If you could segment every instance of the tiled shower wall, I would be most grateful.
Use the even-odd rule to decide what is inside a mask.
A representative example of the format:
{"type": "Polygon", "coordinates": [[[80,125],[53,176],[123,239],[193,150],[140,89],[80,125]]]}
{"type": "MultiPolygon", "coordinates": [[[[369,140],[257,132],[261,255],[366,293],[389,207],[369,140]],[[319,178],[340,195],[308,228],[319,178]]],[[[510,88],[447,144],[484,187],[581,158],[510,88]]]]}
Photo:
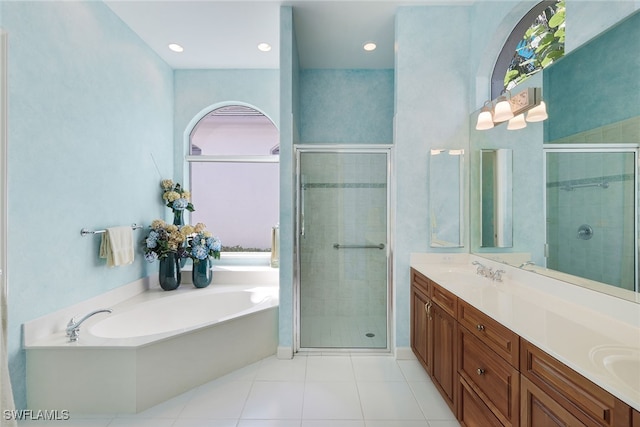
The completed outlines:
{"type": "Polygon", "coordinates": [[[547,167],[547,234],[548,252],[547,267],[627,289],[634,289],[636,252],[634,234],[635,226],[635,177],[633,152],[563,152],[548,154],[547,167]],[[587,240],[578,237],[578,228],[586,223],[593,228],[593,236],[587,240]]]}

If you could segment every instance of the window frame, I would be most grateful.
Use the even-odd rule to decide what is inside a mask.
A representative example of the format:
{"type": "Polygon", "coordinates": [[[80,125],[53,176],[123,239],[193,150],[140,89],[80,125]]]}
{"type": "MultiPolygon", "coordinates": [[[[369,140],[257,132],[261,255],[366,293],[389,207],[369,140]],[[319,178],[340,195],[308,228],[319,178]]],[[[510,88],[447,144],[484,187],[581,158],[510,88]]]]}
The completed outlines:
{"type": "MultiPolygon", "coordinates": [[[[280,163],[279,154],[254,155],[195,155],[191,154],[191,148],[193,133],[199,122],[211,113],[219,109],[236,105],[250,108],[261,114],[269,120],[279,135],[279,130],[271,118],[258,108],[240,103],[231,103],[223,105],[219,105],[209,110],[197,120],[188,135],[187,142],[189,148],[185,158],[190,183],[192,179],[192,172],[191,165],[194,163],[241,163],[245,164],[258,163],[280,163]]],[[[270,266],[272,251],[266,252],[247,252],[221,251],[221,256],[217,263],[218,265],[270,266]]],[[[279,147],[279,141],[277,146],[271,148],[270,152],[274,152],[274,148],[279,147]]]]}
{"type": "Polygon", "coordinates": [[[499,97],[504,90],[504,80],[506,72],[513,58],[515,50],[527,30],[531,25],[535,18],[543,12],[547,7],[555,5],[558,2],[555,0],[546,0],[540,2],[531,9],[523,16],[510,33],[501,50],[495,63],[491,77],[491,100],[499,97]]]}

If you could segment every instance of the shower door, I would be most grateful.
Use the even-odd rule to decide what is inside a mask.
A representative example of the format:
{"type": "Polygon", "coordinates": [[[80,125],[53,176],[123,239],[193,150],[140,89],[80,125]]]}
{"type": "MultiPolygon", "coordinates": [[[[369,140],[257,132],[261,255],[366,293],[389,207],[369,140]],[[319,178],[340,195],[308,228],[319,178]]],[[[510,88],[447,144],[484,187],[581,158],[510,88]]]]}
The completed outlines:
{"type": "Polygon", "coordinates": [[[296,349],[388,349],[388,300],[389,182],[390,148],[307,147],[300,146],[296,149],[298,192],[297,256],[298,260],[297,283],[296,349]]]}
{"type": "Polygon", "coordinates": [[[552,269],[630,290],[637,290],[637,239],[636,235],[637,211],[636,160],[639,153],[635,147],[600,147],[596,148],[588,147],[546,149],[546,179],[547,267],[552,269]]]}

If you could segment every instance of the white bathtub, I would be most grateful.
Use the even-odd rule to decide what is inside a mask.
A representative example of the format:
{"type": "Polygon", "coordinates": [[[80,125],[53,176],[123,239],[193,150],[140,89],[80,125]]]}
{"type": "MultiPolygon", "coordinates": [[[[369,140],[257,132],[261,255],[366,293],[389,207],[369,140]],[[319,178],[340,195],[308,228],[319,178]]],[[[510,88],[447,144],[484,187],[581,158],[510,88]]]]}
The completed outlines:
{"type": "MultiPolygon", "coordinates": [[[[123,344],[135,342],[137,344],[149,342],[227,321],[278,305],[278,287],[266,286],[219,285],[201,289],[190,287],[182,287],[175,291],[168,292],[160,291],[150,291],[119,307],[115,307],[112,314],[99,314],[91,320],[87,321],[84,329],[88,332],[80,334],[80,343],[88,342],[92,343],[103,338],[118,340],[123,344]]],[[[112,345],[115,343],[104,340],[103,344],[112,345]]]]}
{"type": "Polygon", "coordinates": [[[92,308],[74,313],[79,316],[94,309],[109,307],[114,311],[110,314],[100,313],[81,324],[79,342],[69,343],[63,328],[35,339],[28,339],[25,326],[25,346],[27,357],[27,402],[30,409],[64,408],[74,413],[136,413],[192,388],[275,353],[277,347],[278,285],[267,282],[263,284],[214,284],[201,290],[187,284],[174,291],[166,292],[156,287],[137,294],[114,305],[106,306],[92,300],[92,308]]]}

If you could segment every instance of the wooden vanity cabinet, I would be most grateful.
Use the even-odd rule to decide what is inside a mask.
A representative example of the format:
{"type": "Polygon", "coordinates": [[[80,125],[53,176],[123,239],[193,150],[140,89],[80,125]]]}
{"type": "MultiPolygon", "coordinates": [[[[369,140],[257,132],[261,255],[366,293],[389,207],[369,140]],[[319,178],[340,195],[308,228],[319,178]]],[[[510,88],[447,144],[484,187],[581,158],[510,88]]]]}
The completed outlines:
{"type": "Polygon", "coordinates": [[[431,281],[426,278],[412,269],[411,274],[411,338],[411,347],[414,353],[429,375],[432,375],[432,363],[433,355],[430,343],[432,339],[432,323],[430,320],[430,313],[431,301],[430,297],[431,291],[431,281]]]}
{"type": "Polygon", "coordinates": [[[484,419],[498,419],[499,426],[519,426],[520,374],[518,369],[519,359],[519,336],[464,301],[459,299],[459,313],[458,320],[460,324],[458,334],[459,362],[458,366],[459,382],[458,419],[466,426],[474,426],[480,409],[485,411],[484,419]]]}
{"type": "Polygon", "coordinates": [[[411,348],[462,425],[466,427],[640,427],[640,413],[559,361],[527,341],[454,294],[412,269],[411,276],[411,348]]]}
{"type": "MultiPolygon", "coordinates": [[[[432,315],[433,347],[433,372],[432,376],[435,384],[442,394],[453,413],[456,414],[456,391],[458,380],[456,367],[457,355],[457,344],[456,340],[457,330],[457,322],[455,317],[449,314],[449,310],[442,307],[436,303],[436,299],[434,297],[431,311],[432,315]]],[[[445,291],[434,283],[434,292],[445,291]]]]}
{"type": "Polygon", "coordinates": [[[432,379],[454,414],[456,413],[456,398],[457,376],[456,367],[457,297],[453,294],[433,282],[412,268],[411,273],[411,346],[416,356],[432,379]]]}
{"type": "Polygon", "coordinates": [[[553,426],[626,427],[632,426],[632,410],[628,405],[559,361],[525,340],[521,338],[521,426],[526,427],[553,426]]]}

